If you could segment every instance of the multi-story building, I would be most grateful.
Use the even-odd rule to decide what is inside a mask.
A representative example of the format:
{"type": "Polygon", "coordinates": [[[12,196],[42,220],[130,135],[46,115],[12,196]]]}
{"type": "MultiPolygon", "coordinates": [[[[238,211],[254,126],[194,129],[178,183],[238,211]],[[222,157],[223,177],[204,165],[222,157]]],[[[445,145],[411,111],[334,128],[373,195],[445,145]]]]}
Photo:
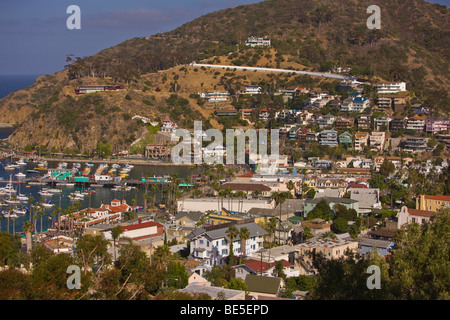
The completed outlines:
{"type": "Polygon", "coordinates": [[[404,82],[380,82],[375,85],[375,89],[377,90],[378,94],[391,93],[402,92],[406,91],[406,83],[404,82]]]}
{"type": "Polygon", "coordinates": [[[421,210],[425,210],[429,211],[436,212],[444,208],[449,208],[450,206],[450,196],[445,196],[439,195],[435,196],[429,195],[418,195],[416,198],[416,209],[421,210]]]}
{"type": "Polygon", "coordinates": [[[319,138],[319,133],[317,132],[307,132],[305,136],[305,141],[308,142],[317,142],[319,138]]]}
{"type": "Polygon", "coordinates": [[[369,137],[369,133],[365,132],[356,132],[355,135],[354,149],[357,151],[362,151],[364,147],[364,146],[368,146],[369,137]]]}
{"type": "Polygon", "coordinates": [[[362,115],[357,117],[356,122],[358,129],[362,130],[366,130],[371,129],[371,118],[370,116],[366,116],[362,115]]]}
{"type": "Polygon", "coordinates": [[[319,133],[319,145],[326,146],[338,146],[337,131],[333,130],[325,130],[319,133]]]}
{"type": "Polygon", "coordinates": [[[205,99],[206,100],[210,103],[221,102],[225,102],[229,100],[230,96],[229,92],[227,91],[209,91],[201,93],[200,92],[200,97],[205,99]]]}
{"type": "Polygon", "coordinates": [[[425,128],[425,118],[420,116],[416,116],[409,118],[406,123],[406,130],[409,130],[419,132],[423,132],[425,128]]]}
{"type": "Polygon", "coordinates": [[[409,152],[426,151],[428,147],[428,138],[414,137],[407,137],[405,141],[404,142],[403,148],[405,152],[409,152]]]}
{"type": "Polygon", "coordinates": [[[340,110],[342,112],[356,112],[360,113],[364,111],[367,107],[369,107],[370,103],[369,99],[358,94],[350,94],[349,97],[342,102],[340,110]]]}
{"type": "Polygon", "coordinates": [[[245,43],[246,46],[256,47],[257,46],[262,46],[269,47],[271,46],[271,42],[270,38],[266,37],[254,37],[252,36],[247,39],[245,43]]]}
{"type": "Polygon", "coordinates": [[[379,132],[373,131],[369,136],[369,140],[370,150],[372,151],[376,151],[378,152],[383,151],[385,142],[385,132],[379,132]]]}
{"type": "Polygon", "coordinates": [[[337,117],[335,123],[335,129],[338,130],[347,130],[353,128],[354,124],[354,118],[350,117],[337,117]]]}
{"type": "Polygon", "coordinates": [[[385,128],[385,130],[389,130],[389,123],[390,123],[392,119],[390,117],[386,116],[380,116],[376,118],[374,118],[374,129],[375,131],[379,131],[385,128]],[[384,126],[386,127],[383,127],[384,126]]]}
{"type": "Polygon", "coordinates": [[[393,131],[401,131],[401,130],[405,129],[406,121],[406,117],[402,116],[394,116],[390,122],[390,130],[393,131]]]}
{"type": "Polygon", "coordinates": [[[327,127],[331,127],[335,122],[336,121],[336,117],[333,115],[330,114],[322,116],[317,119],[317,124],[318,122],[319,127],[323,128],[327,127]]]}
{"type": "Polygon", "coordinates": [[[216,265],[223,265],[224,259],[228,257],[230,253],[230,243],[231,239],[227,233],[229,226],[234,225],[238,231],[245,227],[249,232],[249,238],[243,242],[244,246],[241,246],[241,239],[238,234],[233,240],[233,254],[236,256],[242,255],[247,256],[261,249],[263,244],[263,236],[267,234],[265,230],[253,221],[240,221],[232,223],[228,223],[212,226],[196,228],[186,238],[190,240],[190,254],[192,258],[204,262],[209,267],[216,265]]]}
{"type": "Polygon", "coordinates": [[[450,120],[447,118],[438,118],[434,117],[432,118],[428,118],[426,121],[426,132],[434,134],[438,133],[442,131],[448,131],[450,127],[450,120]]]}
{"type": "Polygon", "coordinates": [[[344,133],[340,135],[338,139],[340,144],[346,144],[350,146],[352,146],[353,142],[353,138],[351,134],[347,132],[344,132],[344,133]]]}

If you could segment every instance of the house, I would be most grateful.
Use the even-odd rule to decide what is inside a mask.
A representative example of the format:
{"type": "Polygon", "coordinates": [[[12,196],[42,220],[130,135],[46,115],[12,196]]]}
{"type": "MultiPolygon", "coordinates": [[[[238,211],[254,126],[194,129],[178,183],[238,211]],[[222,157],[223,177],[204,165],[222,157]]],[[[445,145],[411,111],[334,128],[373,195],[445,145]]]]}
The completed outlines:
{"type": "Polygon", "coordinates": [[[171,133],[175,132],[175,131],[178,127],[170,118],[167,114],[164,119],[163,118],[162,125],[160,129],[160,132],[171,133]]]}
{"type": "Polygon", "coordinates": [[[407,118],[403,116],[394,116],[391,120],[389,126],[390,124],[390,130],[393,131],[400,131],[404,129],[405,129],[406,123],[407,118]]]}
{"type": "Polygon", "coordinates": [[[343,112],[354,112],[361,113],[367,108],[370,106],[370,102],[368,98],[367,97],[363,97],[359,94],[350,94],[349,97],[344,100],[341,105],[340,111],[343,112]]]}
{"type": "Polygon", "coordinates": [[[446,208],[450,207],[450,196],[436,195],[438,196],[426,195],[418,195],[416,198],[416,209],[421,210],[426,210],[436,212],[442,209],[442,208],[446,208]]]}
{"type": "Polygon", "coordinates": [[[180,226],[190,228],[194,228],[204,214],[203,212],[197,211],[191,211],[189,212],[178,212],[176,216],[175,217],[175,223],[180,226]]]}
{"type": "Polygon", "coordinates": [[[351,146],[353,143],[353,139],[352,135],[347,132],[344,132],[344,133],[340,135],[338,139],[340,144],[346,144],[351,146]]]}
{"type": "Polygon", "coordinates": [[[425,118],[420,116],[415,116],[409,118],[406,123],[406,130],[408,130],[418,132],[423,132],[425,129],[425,118]]]}
{"type": "Polygon", "coordinates": [[[188,285],[201,285],[210,286],[211,284],[212,283],[202,276],[194,272],[188,271],[187,270],[188,276],[188,285]]]}
{"type": "Polygon", "coordinates": [[[370,150],[380,152],[384,150],[385,138],[385,132],[379,132],[373,131],[369,136],[369,142],[370,150]]]}
{"type": "Polygon", "coordinates": [[[112,91],[123,90],[125,86],[121,85],[117,85],[115,86],[83,86],[75,89],[75,93],[78,94],[86,94],[90,93],[108,91],[112,91]]]}
{"type": "Polygon", "coordinates": [[[341,117],[337,117],[335,123],[335,129],[338,130],[346,130],[350,129],[354,127],[354,118],[350,117],[345,117],[339,116],[341,117]]]}
{"type": "Polygon", "coordinates": [[[238,111],[237,110],[233,108],[228,108],[230,109],[217,110],[214,112],[215,116],[220,118],[221,117],[235,117],[238,113],[238,111]]]}
{"type": "MultiPolygon", "coordinates": [[[[122,224],[122,228],[123,232],[120,237],[124,237],[132,239],[134,241],[138,241],[155,237],[163,235],[165,229],[163,225],[159,223],[152,221],[148,221],[144,222],[139,218],[137,223],[129,224],[122,224]]],[[[105,238],[108,240],[112,240],[112,236],[109,232],[105,232],[105,238]]]]}
{"type": "Polygon", "coordinates": [[[100,207],[100,209],[105,209],[112,213],[121,213],[130,211],[134,210],[134,207],[130,206],[126,203],[126,200],[121,201],[117,199],[113,199],[110,204],[102,204],[100,207]]]}
{"type": "Polygon", "coordinates": [[[337,146],[338,144],[337,135],[337,131],[333,130],[325,130],[319,133],[319,145],[326,146],[337,146]]]}
{"type": "Polygon", "coordinates": [[[367,147],[368,145],[369,133],[365,132],[356,132],[355,135],[354,149],[357,151],[362,151],[366,145],[367,147]]]}
{"type": "Polygon", "coordinates": [[[450,120],[447,118],[443,118],[431,117],[426,120],[426,127],[425,131],[428,133],[436,134],[442,131],[448,131],[450,126],[450,120]]]}
{"type": "Polygon", "coordinates": [[[251,36],[246,40],[245,45],[248,46],[254,47],[258,46],[269,47],[271,46],[271,42],[270,38],[266,37],[257,37],[251,36]]]}
{"type": "Polygon", "coordinates": [[[304,201],[304,210],[303,214],[304,218],[306,218],[309,212],[313,210],[320,201],[325,200],[329,206],[331,211],[332,211],[333,213],[335,204],[339,204],[344,206],[348,209],[355,209],[358,213],[359,211],[359,201],[354,200],[346,198],[325,197],[321,197],[323,198],[308,199],[304,201]]]}
{"type": "Polygon", "coordinates": [[[391,93],[403,92],[406,91],[406,83],[404,82],[380,82],[375,85],[375,89],[376,89],[378,94],[391,93]]]}
{"type": "Polygon", "coordinates": [[[371,118],[370,116],[360,115],[362,116],[358,116],[356,120],[357,128],[361,130],[369,130],[371,127],[371,118]]]}
{"type": "Polygon", "coordinates": [[[271,277],[255,275],[251,274],[247,274],[245,281],[250,295],[257,297],[259,295],[276,297],[279,293],[281,289],[285,286],[283,279],[279,277],[271,277]]]}
{"type": "Polygon", "coordinates": [[[262,90],[263,89],[259,86],[246,86],[243,93],[246,94],[254,95],[257,94],[261,94],[262,90]]]}
{"type": "Polygon", "coordinates": [[[389,124],[392,119],[390,117],[386,116],[380,116],[375,118],[374,119],[374,131],[382,131],[389,130],[389,124]]]}
{"type": "Polygon", "coordinates": [[[268,109],[266,108],[264,108],[260,110],[259,115],[259,119],[263,121],[267,121],[269,118],[270,117],[270,113],[268,109]]]}
{"type": "Polygon", "coordinates": [[[211,286],[200,284],[188,284],[185,288],[176,290],[180,292],[188,294],[195,295],[205,294],[209,296],[214,300],[222,299],[229,300],[245,300],[245,292],[240,290],[227,289],[222,287],[211,286]]]}
{"type": "Polygon", "coordinates": [[[319,134],[321,133],[315,132],[307,132],[305,135],[305,141],[308,142],[314,142],[318,141],[319,137],[319,134]]]}
{"type": "Polygon", "coordinates": [[[320,116],[317,120],[317,124],[318,122],[319,127],[323,128],[327,127],[331,127],[335,122],[336,121],[336,117],[334,115],[328,114],[329,115],[320,116]]]}
{"type": "Polygon", "coordinates": [[[190,241],[190,256],[196,260],[205,262],[207,266],[211,267],[215,265],[221,265],[224,263],[224,259],[228,257],[230,253],[230,242],[231,240],[227,232],[229,227],[233,225],[239,230],[245,227],[249,232],[249,238],[243,243],[245,252],[241,252],[241,240],[239,234],[233,240],[233,253],[235,256],[244,255],[246,256],[257,251],[262,247],[263,237],[267,232],[257,224],[253,222],[242,221],[231,223],[225,223],[220,225],[210,226],[204,226],[194,229],[187,237],[190,241]]]}
{"type": "MultiPolygon", "coordinates": [[[[277,276],[275,269],[276,262],[268,262],[256,259],[248,259],[242,264],[233,267],[235,270],[235,276],[240,279],[245,280],[248,274],[255,275],[261,275],[269,277],[273,277],[277,276]]],[[[283,271],[286,277],[294,277],[299,276],[299,271],[295,269],[292,264],[285,260],[278,260],[282,261],[283,267],[283,271]]]]}
{"type": "Polygon", "coordinates": [[[372,212],[372,209],[381,209],[380,192],[379,188],[366,188],[368,187],[361,188],[357,188],[353,187],[348,189],[350,193],[350,199],[355,200],[359,202],[359,213],[368,213],[372,212]]]}
{"type": "Polygon", "coordinates": [[[431,217],[436,213],[433,211],[416,209],[412,209],[405,206],[403,206],[397,215],[397,228],[399,229],[403,227],[403,226],[411,223],[415,223],[422,224],[430,221],[431,217]]]}
{"type": "Polygon", "coordinates": [[[201,98],[203,98],[209,102],[209,103],[224,102],[228,101],[230,97],[230,95],[228,91],[208,91],[199,94],[201,98]]]}
{"type": "Polygon", "coordinates": [[[385,240],[381,240],[369,238],[361,238],[358,242],[359,248],[361,255],[365,255],[370,252],[372,252],[374,248],[378,251],[379,255],[386,256],[390,255],[391,251],[394,247],[394,243],[393,241],[385,240]]]}
{"type": "Polygon", "coordinates": [[[266,219],[264,216],[253,215],[249,213],[245,213],[236,211],[230,211],[224,208],[223,207],[220,211],[207,214],[207,219],[205,223],[212,226],[241,221],[247,220],[251,220],[257,223],[265,223],[266,219]]]}
{"type": "Polygon", "coordinates": [[[74,239],[64,236],[57,236],[42,242],[42,245],[53,253],[55,254],[62,253],[66,253],[70,254],[74,252],[75,244],[74,239]]]}
{"type": "Polygon", "coordinates": [[[429,138],[413,137],[408,137],[404,140],[403,147],[403,148],[405,152],[411,152],[426,151],[428,148],[429,150],[428,143],[429,138]]]}

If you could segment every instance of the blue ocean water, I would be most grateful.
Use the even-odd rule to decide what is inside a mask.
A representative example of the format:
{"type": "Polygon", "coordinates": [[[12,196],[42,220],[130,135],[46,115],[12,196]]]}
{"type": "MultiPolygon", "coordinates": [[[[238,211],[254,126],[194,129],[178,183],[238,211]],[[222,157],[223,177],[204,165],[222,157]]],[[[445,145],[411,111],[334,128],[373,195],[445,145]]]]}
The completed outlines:
{"type": "Polygon", "coordinates": [[[0,75],[0,99],[5,97],[11,92],[24,89],[27,87],[32,85],[39,75],[0,75]]]}

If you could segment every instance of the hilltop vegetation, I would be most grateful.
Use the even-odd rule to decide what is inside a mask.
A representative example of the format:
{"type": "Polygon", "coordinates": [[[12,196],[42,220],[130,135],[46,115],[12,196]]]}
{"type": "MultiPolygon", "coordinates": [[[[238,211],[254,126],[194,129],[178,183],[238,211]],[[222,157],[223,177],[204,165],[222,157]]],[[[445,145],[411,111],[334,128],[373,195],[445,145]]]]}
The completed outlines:
{"type": "MultiPolygon", "coordinates": [[[[209,90],[228,90],[232,93],[242,89],[243,85],[259,84],[265,89],[272,89],[293,85],[333,88],[332,81],[322,81],[305,76],[264,74],[232,70],[206,70],[187,66],[191,61],[240,66],[255,66],[304,70],[327,71],[335,65],[352,66],[351,74],[373,80],[405,81],[409,90],[414,91],[415,101],[431,108],[433,114],[448,114],[450,102],[448,95],[450,56],[446,45],[450,42],[449,8],[419,0],[336,1],[326,0],[268,0],[263,2],[210,13],[169,32],[141,38],[131,39],[89,57],[68,56],[66,69],[53,75],[40,77],[33,86],[0,100],[0,122],[15,124],[18,128],[9,141],[15,146],[33,148],[39,145],[50,150],[84,152],[95,149],[100,141],[112,145],[114,151],[129,147],[138,140],[143,140],[149,133],[141,121],[131,119],[136,114],[157,121],[167,113],[180,127],[191,128],[194,120],[202,120],[206,127],[211,126],[222,129],[224,124],[212,117],[213,110],[195,95],[199,92],[209,90]],[[74,94],[73,89],[81,84],[125,84],[126,92],[96,93],[81,97],[74,94]],[[367,7],[374,4],[381,7],[382,27],[379,31],[366,28],[367,7]],[[249,48],[244,45],[245,40],[251,35],[271,37],[272,48],[249,48]],[[169,98],[175,93],[179,98],[169,98]]],[[[267,96],[249,103],[254,106],[277,104],[273,97],[267,96]]]]}

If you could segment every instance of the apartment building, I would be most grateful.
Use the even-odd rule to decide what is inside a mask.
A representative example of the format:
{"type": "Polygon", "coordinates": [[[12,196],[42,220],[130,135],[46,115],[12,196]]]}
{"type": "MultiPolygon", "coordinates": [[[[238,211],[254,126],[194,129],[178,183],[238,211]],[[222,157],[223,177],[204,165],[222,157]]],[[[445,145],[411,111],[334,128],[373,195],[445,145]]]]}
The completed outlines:
{"type": "Polygon", "coordinates": [[[379,132],[373,131],[369,136],[369,142],[370,150],[372,151],[376,151],[378,152],[383,151],[385,142],[385,132],[379,132]]]}
{"type": "Polygon", "coordinates": [[[356,132],[355,135],[354,149],[357,151],[362,151],[364,147],[369,145],[368,140],[369,142],[369,133],[365,132],[356,132]]]}

